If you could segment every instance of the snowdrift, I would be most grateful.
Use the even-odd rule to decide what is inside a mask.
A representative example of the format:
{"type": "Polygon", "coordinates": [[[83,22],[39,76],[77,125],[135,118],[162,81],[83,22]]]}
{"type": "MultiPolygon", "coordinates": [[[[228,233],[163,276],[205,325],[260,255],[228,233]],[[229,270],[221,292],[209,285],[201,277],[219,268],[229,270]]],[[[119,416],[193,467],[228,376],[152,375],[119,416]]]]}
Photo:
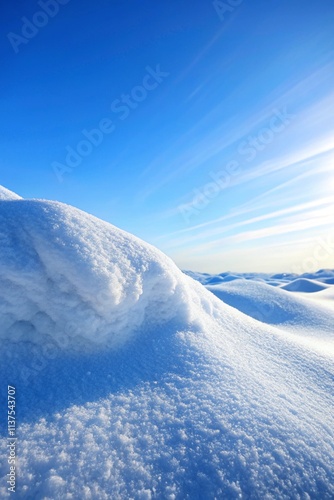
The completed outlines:
{"type": "Polygon", "coordinates": [[[22,199],[20,196],[11,191],[7,189],[2,186],[0,186],[0,201],[7,200],[15,200],[22,199]]]}
{"type": "Polygon", "coordinates": [[[281,286],[283,289],[294,292],[311,293],[323,290],[327,288],[325,284],[318,282],[314,280],[303,278],[299,278],[286,284],[281,286]]]}
{"type": "Polygon", "coordinates": [[[175,317],[187,319],[191,317],[191,302],[187,296],[191,291],[186,284],[187,280],[169,259],[149,245],[108,224],[78,210],[53,201],[1,201],[0,212],[1,244],[0,251],[0,309],[2,320],[1,339],[24,340],[41,344],[51,339],[67,349],[92,348],[93,344],[116,346],[126,342],[127,338],[145,323],[165,322],[175,317]]]}
{"type": "MultiPolygon", "coordinates": [[[[301,305],[305,309],[298,317],[299,327],[308,304],[313,307],[314,335],[309,343],[300,342],[304,335],[301,327],[294,335],[281,321],[274,325],[255,319],[220,300],[199,283],[184,274],[161,252],[131,235],[74,208],[60,203],[37,200],[24,200],[2,189],[0,205],[0,375],[2,382],[2,408],[6,405],[3,391],[6,384],[15,385],[17,394],[17,499],[147,499],[282,498],[333,498],[334,492],[334,425],[332,407],[333,385],[333,360],[329,353],[318,348],[316,312],[323,313],[315,301],[293,302],[293,312],[301,305]]],[[[0,443],[0,498],[9,497],[6,481],[8,470],[7,429],[2,426],[0,443]]],[[[280,314],[288,314],[290,291],[276,290],[282,299],[279,305],[280,314]]],[[[256,301],[264,301],[266,291],[256,282],[256,301]]],[[[237,287],[238,280],[229,280],[227,272],[224,286],[237,287]]],[[[329,330],[326,335],[326,346],[333,345],[333,336],[329,330]]]]}
{"type": "MultiPolygon", "coordinates": [[[[318,337],[321,332],[332,337],[333,333],[333,315],[327,308],[311,303],[303,297],[287,292],[287,286],[277,288],[262,282],[242,279],[231,281],[223,284],[211,285],[209,284],[205,287],[226,303],[253,318],[268,324],[289,326],[302,329],[305,332],[315,333],[318,337]]],[[[322,289],[315,288],[317,291],[322,289]]]]}

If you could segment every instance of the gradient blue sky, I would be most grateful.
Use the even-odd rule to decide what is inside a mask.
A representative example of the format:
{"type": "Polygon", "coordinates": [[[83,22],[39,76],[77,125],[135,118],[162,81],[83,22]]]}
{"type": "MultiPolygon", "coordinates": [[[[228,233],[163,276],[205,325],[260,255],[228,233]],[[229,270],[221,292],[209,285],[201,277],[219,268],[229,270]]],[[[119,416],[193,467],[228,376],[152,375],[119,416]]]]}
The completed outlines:
{"type": "Polygon", "coordinates": [[[107,1],[63,0],[54,18],[35,15],[42,10],[39,3],[20,0],[3,7],[1,23],[1,58],[2,62],[0,183],[24,197],[56,199],[76,206],[133,233],[163,250],[183,269],[212,272],[232,271],[295,272],[334,266],[334,59],[334,5],[332,0],[313,2],[303,0],[244,0],[228,11],[219,13],[211,1],[107,1]],[[60,182],[54,171],[55,161],[66,166],[67,147],[75,149],[85,137],[82,131],[96,129],[104,119],[109,119],[109,132],[75,168],[67,168],[60,182]],[[159,65],[164,75],[156,86],[152,76],[144,80],[153,88],[145,93],[138,89],[146,75],[159,65]],[[27,34],[26,19],[44,23],[30,39],[14,38],[27,34]],[[119,102],[126,94],[139,96],[137,103],[133,99],[121,112],[119,102]]]}

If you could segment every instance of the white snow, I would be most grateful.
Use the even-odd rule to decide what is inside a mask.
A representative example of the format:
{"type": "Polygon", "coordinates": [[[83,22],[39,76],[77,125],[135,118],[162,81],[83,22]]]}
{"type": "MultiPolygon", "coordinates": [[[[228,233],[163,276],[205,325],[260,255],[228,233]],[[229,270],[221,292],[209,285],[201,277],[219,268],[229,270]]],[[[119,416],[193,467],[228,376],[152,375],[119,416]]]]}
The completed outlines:
{"type": "Polygon", "coordinates": [[[1,238],[0,263],[0,297],[2,324],[1,338],[19,340],[24,338],[42,345],[48,336],[67,348],[82,348],[90,344],[117,345],[126,341],[130,334],[147,322],[154,324],[167,321],[177,316],[187,318],[191,313],[187,298],[188,290],[181,272],[163,255],[147,244],[108,224],[78,210],[55,202],[23,200],[19,203],[6,201],[2,203],[0,215],[1,238]]]}
{"type": "MultiPolygon", "coordinates": [[[[235,499],[240,498],[285,499],[334,498],[333,356],[333,310],[310,296],[320,292],[301,294],[282,289],[280,285],[298,279],[295,275],[278,276],[224,274],[213,276],[191,273],[198,281],[182,273],[167,256],[137,238],[75,208],[56,202],[15,199],[4,194],[0,202],[0,373],[3,392],[9,383],[17,389],[17,498],[50,499],[235,499]]],[[[7,429],[2,425],[0,444],[0,498],[7,498],[7,429]]],[[[331,280],[332,271],[302,279],[331,280]]],[[[334,286],[321,280],[327,288],[334,286]]]]}
{"type": "Polygon", "coordinates": [[[0,185],[0,201],[9,200],[15,200],[22,199],[20,196],[9,190],[0,185]]]}
{"type": "Polygon", "coordinates": [[[305,332],[309,332],[318,336],[322,331],[332,338],[333,330],[333,317],[332,313],[320,305],[316,305],[312,303],[302,294],[292,294],[287,291],[287,286],[277,287],[269,285],[265,282],[241,279],[237,279],[232,281],[214,285],[207,284],[205,287],[226,303],[253,318],[272,325],[291,326],[305,332]]]}
{"type": "Polygon", "coordinates": [[[320,291],[326,289],[328,285],[318,281],[304,278],[298,278],[288,283],[280,286],[282,288],[289,291],[307,293],[311,293],[320,291]]]}

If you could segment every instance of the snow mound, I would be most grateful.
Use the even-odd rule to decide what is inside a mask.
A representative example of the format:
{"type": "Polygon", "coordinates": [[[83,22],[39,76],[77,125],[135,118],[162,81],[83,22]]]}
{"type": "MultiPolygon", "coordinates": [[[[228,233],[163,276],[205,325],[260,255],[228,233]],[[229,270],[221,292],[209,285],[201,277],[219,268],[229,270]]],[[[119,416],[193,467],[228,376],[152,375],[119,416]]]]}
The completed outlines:
{"type": "Polygon", "coordinates": [[[227,283],[214,285],[206,285],[206,288],[226,303],[247,315],[262,322],[274,325],[282,325],[298,327],[305,331],[309,331],[326,332],[332,336],[333,332],[333,316],[325,309],[310,303],[302,297],[293,295],[281,288],[277,288],[258,281],[243,280],[238,280],[227,283]]]}
{"type": "Polygon", "coordinates": [[[212,279],[211,277],[207,283],[214,284],[215,284],[219,283],[224,282],[224,278],[218,275],[219,276],[213,276],[212,279]]]}
{"type": "Polygon", "coordinates": [[[167,257],[149,245],[113,226],[70,206],[55,202],[33,200],[29,201],[22,200],[0,203],[0,311],[2,322],[0,339],[24,340],[41,344],[50,338],[64,348],[83,348],[98,344],[116,346],[123,344],[133,332],[138,331],[146,322],[151,324],[169,321],[176,317],[186,319],[191,317],[191,310],[186,283],[187,279],[167,257]]]}
{"type": "Polygon", "coordinates": [[[303,278],[299,278],[281,286],[281,288],[285,290],[294,292],[311,293],[317,292],[325,289],[326,288],[326,284],[310,279],[303,278]]]}
{"type": "Polygon", "coordinates": [[[300,276],[300,278],[305,278],[313,280],[319,280],[319,281],[323,278],[330,278],[328,277],[334,278],[334,270],[328,269],[321,269],[314,273],[305,273],[300,276]]]}
{"type": "Polygon", "coordinates": [[[17,200],[22,199],[20,196],[9,190],[0,185],[0,201],[13,200],[17,200]]]}

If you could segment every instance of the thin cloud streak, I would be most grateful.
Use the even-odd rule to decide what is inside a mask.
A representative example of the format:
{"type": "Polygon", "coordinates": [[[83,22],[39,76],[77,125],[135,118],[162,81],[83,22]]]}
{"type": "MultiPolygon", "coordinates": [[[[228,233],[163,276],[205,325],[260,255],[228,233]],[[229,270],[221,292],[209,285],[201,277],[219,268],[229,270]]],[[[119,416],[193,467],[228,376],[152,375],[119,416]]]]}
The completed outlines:
{"type": "MultiPolygon", "coordinates": [[[[192,145],[183,152],[168,165],[168,173],[166,174],[139,195],[142,200],[150,196],[174,179],[186,172],[190,172],[225,150],[234,144],[238,145],[246,135],[251,135],[257,129],[268,121],[273,114],[273,110],[281,107],[285,107],[299,99],[301,95],[308,94],[319,81],[323,81],[328,75],[329,69],[334,70],[334,65],[330,63],[317,70],[292,86],[288,91],[284,85],[284,93],[280,94],[278,89],[276,98],[257,113],[253,115],[246,121],[238,122],[236,117],[231,118],[229,121],[214,127],[214,130],[195,146],[192,145]],[[230,130],[227,134],[225,130],[230,130]]],[[[324,116],[328,116],[328,110],[334,99],[333,94],[324,97],[320,102],[312,103],[302,115],[298,115],[299,133],[310,123],[314,123],[315,117],[324,116]]],[[[205,116],[200,122],[205,122],[211,116],[217,115],[217,106],[214,106],[205,116]]],[[[184,134],[184,138],[190,137],[192,133],[202,125],[199,123],[184,134]]],[[[144,172],[150,172],[154,168],[149,166],[144,172]]],[[[159,155],[159,161],[163,160],[163,156],[159,155]]],[[[151,163],[154,164],[155,160],[151,163]]]]}
{"type": "MultiPolygon", "coordinates": [[[[212,220],[176,231],[158,238],[169,238],[178,234],[182,234],[195,231],[230,219],[244,214],[251,210],[268,209],[268,205],[256,205],[255,202],[259,201],[283,188],[313,175],[314,176],[325,173],[329,173],[333,171],[332,163],[329,161],[324,164],[319,164],[316,168],[311,164],[311,169],[295,176],[254,198],[248,202],[243,206],[238,207],[235,212],[216,218],[212,220]]],[[[310,157],[306,157],[303,149],[297,152],[294,152],[290,158],[286,157],[282,161],[278,160],[272,165],[277,165],[275,169],[267,171],[268,166],[264,168],[260,166],[253,174],[253,178],[243,177],[238,179],[235,185],[240,185],[264,176],[284,169],[296,167],[302,167],[316,159],[333,160],[332,156],[328,158],[328,153],[334,152],[334,148],[330,146],[328,148],[326,139],[324,147],[323,141],[318,145],[313,146],[310,157]],[[296,160],[293,164],[292,160],[296,160]]],[[[179,214],[179,205],[165,213],[164,216],[174,216],[179,214]]],[[[192,202],[190,202],[188,207],[192,207],[192,202]]]]}
{"type": "Polygon", "coordinates": [[[313,212],[309,214],[305,213],[297,221],[295,217],[292,217],[281,224],[251,231],[246,231],[242,233],[212,241],[208,243],[196,246],[196,251],[201,252],[211,250],[219,245],[233,245],[251,241],[264,239],[269,237],[280,236],[288,234],[295,233],[323,226],[333,227],[334,210],[332,205],[332,210],[324,209],[313,212]]]}
{"type": "Polygon", "coordinates": [[[333,197],[325,197],[325,198],[318,200],[293,206],[255,217],[237,222],[226,226],[220,227],[185,238],[172,240],[168,242],[166,248],[183,247],[188,244],[191,243],[226,233],[237,228],[269,220],[276,219],[283,216],[291,214],[295,214],[299,212],[303,212],[303,217],[311,215],[311,212],[307,213],[307,210],[316,207],[323,207],[327,206],[332,207],[332,211],[334,216],[334,206],[333,197]]]}

